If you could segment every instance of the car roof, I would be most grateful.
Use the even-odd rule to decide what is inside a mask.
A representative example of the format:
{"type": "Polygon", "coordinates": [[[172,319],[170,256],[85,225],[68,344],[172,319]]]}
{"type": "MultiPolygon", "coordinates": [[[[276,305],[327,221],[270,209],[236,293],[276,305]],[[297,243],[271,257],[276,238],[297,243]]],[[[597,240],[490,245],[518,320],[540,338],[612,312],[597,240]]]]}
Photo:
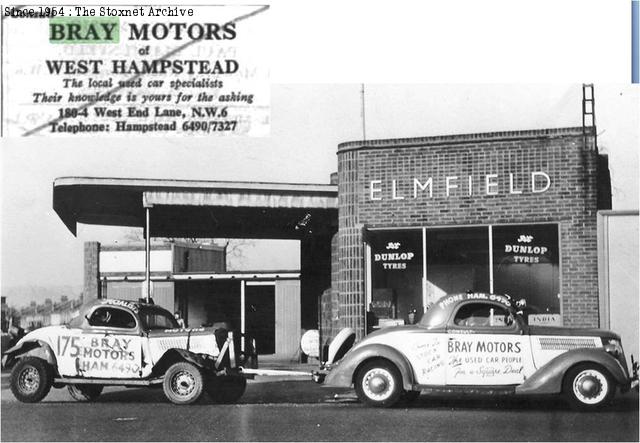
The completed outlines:
{"type": "Polygon", "coordinates": [[[440,298],[435,304],[435,305],[445,309],[451,309],[458,304],[469,300],[482,301],[492,301],[497,302],[506,306],[512,306],[511,299],[508,295],[495,294],[478,292],[467,292],[465,293],[449,294],[440,298]]]}
{"type": "Polygon", "coordinates": [[[97,307],[102,306],[108,306],[117,307],[129,311],[132,315],[137,316],[142,309],[152,309],[165,311],[171,315],[171,313],[162,307],[149,303],[145,303],[137,301],[118,299],[106,299],[94,299],[86,302],[79,308],[78,315],[70,320],[69,325],[76,327],[81,327],[85,322],[86,317],[97,307]]]}
{"type": "Polygon", "coordinates": [[[112,306],[121,307],[128,310],[132,311],[134,313],[138,313],[142,307],[155,307],[155,305],[130,300],[116,299],[94,299],[83,304],[80,309],[80,315],[85,315],[86,314],[97,306],[112,306]]]}
{"type": "Polygon", "coordinates": [[[476,292],[468,292],[466,293],[461,293],[447,294],[436,301],[427,311],[421,320],[419,324],[432,327],[443,324],[447,321],[452,311],[462,304],[472,301],[494,303],[501,305],[507,308],[512,308],[512,299],[507,295],[495,294],[476,292]]]}

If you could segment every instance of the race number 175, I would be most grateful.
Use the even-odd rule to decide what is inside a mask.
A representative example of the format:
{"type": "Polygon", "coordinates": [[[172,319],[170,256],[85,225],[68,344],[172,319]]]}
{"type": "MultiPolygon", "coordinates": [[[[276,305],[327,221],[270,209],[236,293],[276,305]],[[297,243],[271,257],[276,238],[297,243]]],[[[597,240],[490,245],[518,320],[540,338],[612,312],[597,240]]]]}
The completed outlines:
{"type": "Polygon", "coordinates": [[[80,337],[76,336],[72,337],[68,336],[59,336],[57,341],[58,355],[60,356],[64,356],[68,354],[69,357],[74,357],[78,356],[80,352],[80,348],[77,343],[80,337]]]}

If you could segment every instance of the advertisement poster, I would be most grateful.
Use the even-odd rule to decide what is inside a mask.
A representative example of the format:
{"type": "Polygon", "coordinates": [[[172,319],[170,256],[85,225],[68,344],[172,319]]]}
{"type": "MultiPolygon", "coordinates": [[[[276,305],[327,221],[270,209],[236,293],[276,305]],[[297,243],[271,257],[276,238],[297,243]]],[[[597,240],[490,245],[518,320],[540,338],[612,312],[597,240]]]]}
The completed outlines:
{"type": "Polygon", "coordinates": [[[638,397],[631,380],[639,351],[638,242],[640,115],[638,79],[638,0],[525,1],[517,0],[350,1],[174,2],[93,1],[88,4],[47,0],[42,3],[0,5],[0,130],[2,353],[0,427],[3,441],[638,441],[638,397]],[[488,326],[452,326],[458,304],[475,296],[488,326]],[[89,320],[101,302],[115,309],[100,327],[89,320]],[[604,410],[595,429],[592,413],[576,414],[567,405],[604,410]],[[610,358],[595,368],[584,357],[610,358]],[[506,306],[483,306],[501,296],[506,306]],[[371,336],[371,348],[356,348],[371,336]],[[422,333],[437,334],[436,340],[424,340],[422,333]],[[540,354],[559,360],[541,363],[540,354]]]}
{"type": "Polygon", "coordinates": [[[67,136],[79,135],[103,137],[115,136],[150,135],[175,137],[193,135],[232,135],[265,136],[269,133],[269,66],[267,40],[255,37],[264,34],[268,26],[266,16],[254,17],[268,8],[220,6],[181,7],[173,6],[38,6],[5,9],[3,52],[6,61],[3,68],[3,134],[9,137],[30,135],[67,136]]]}

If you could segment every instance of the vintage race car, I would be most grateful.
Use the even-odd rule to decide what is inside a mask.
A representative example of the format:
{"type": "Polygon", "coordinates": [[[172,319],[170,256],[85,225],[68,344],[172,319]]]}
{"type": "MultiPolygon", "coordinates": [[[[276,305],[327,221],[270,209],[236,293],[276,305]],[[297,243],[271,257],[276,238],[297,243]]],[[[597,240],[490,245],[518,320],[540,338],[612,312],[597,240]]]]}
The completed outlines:
{"type": "Polygon", "coordinates": [[[44,327],[29,333],[3,354],[2,367],[12,368],[10,387],[15,397],[21,402],[36,402],[42,400],[52,387],[59,388],[66,386],[73,397],[81,401],[93,400],[99,396],[104,386],[110,385],[135,386],[162,386],[167,399],[176,404],[189,404],[198,400],[203,392],[207,392],[216,402],[235,402],[244,393],[248,376],[242,373],[242,365],[258,366],[253,340],[245,339],[245,351],[241,351],[231,332],[220,328],[180,328],[172,314],[163,308],[151,304],[111,299],[98,299],[83,305],[78,316],[67,325],[44,327]]]}
{"type": "MultiPolygon", "coordinates": [[[[609,331],[593,329],[576,329],[527,325],[509,296],[482,293],[451,294],[442,298],[429,309],[417,325],[389,327],[370,334],[349,350],[338,341],[330,346],[328,360],[314,378],[328,386],[343,387],[354,386],[360,401],[373,406],[388,407],[403,399],[408,401],[417,398],[422,391],[431,393],[540,394],[563,394],[573,407],[584,410],[596,409],[608,403],[619,387],[623,392],[638,386],[637,362],[632,362],[633,372],[630,376],[619,336],[609,331]]],[[[352,331],[344,330],[336,338],[353,339],[352,331]]]]}

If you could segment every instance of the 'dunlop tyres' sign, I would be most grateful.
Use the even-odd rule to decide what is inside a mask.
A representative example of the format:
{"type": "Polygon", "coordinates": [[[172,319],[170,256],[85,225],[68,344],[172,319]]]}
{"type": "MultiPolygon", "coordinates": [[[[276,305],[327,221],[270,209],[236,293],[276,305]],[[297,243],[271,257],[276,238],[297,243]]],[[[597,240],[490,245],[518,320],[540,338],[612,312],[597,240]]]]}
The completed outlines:
{"type": "Polygon", "coordinates": [[[374,252],[373,257],[374,263],[381,266],[385,270],[403,270],[407,269],[407,264],[411,263],[415,256],[415,253],[409,250],[403,250],[402,242],[387,242],[383,250],[374,252]]]}
{"type": "Polygon", "coordinates": [[[3,73],[4,93],[2,133],[9,136],[36,135],[58,136],[205,135],[235,135],[264,136],[269,134],[270,103],[267,55],[267,6],[55,6],[3,7],[3,73]]]}

